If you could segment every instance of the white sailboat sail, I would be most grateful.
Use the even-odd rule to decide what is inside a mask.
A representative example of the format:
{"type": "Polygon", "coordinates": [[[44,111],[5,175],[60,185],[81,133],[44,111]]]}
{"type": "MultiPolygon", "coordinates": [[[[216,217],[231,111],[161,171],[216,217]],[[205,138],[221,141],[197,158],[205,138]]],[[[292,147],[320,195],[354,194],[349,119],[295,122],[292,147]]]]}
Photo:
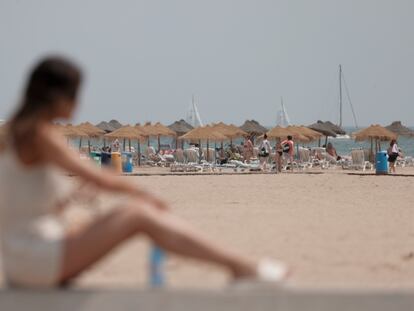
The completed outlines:
{"type": "Polygon", "coordinates": [[[283,97],[281,100],[281,110],[279,110],[277,111],[276,120],[276,125],[282,127],[286,127],[290,125],[292,125],[291,124],[290,120],[283,103],[283,97]]]}
{"type": "Polygon", "coordinates": [[[193,95],[192,100],[192,102],[187,113],[186,120],[186,122],[194,127],[198,127],[203,126],[203,124],[197,107],[193,95]]]}

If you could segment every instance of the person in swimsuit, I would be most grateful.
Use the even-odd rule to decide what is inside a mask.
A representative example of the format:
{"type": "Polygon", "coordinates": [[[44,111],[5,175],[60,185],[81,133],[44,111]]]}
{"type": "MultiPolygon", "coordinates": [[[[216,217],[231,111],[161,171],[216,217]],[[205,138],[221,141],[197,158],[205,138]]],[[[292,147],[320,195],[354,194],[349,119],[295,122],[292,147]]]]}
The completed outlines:
{"type": "Polygon", "coordinates": [[[272,149],[270,144],[267,138],[267,134],[264,134],[263,140],[259,147],[259,154],[261,169],[263,171],[267,171],[267,166],[270,154],[271,154],[272,149]]]}
{"type": "Polygon", "coordinates": [[[138,234],[146,235],[157,245],[170,252],[220,265],[232,274],[234,278],[279,282],[286,277],[287,267],[280,262],[256,261],[211,241],[173,214],[167,202],[138,186],[118,178],[108,170],[98,168],[86,161],[81,161],[77,153],[69,149],[64,139],[53,124],[58,119],[70,120],[77,105],[77,94],[82,79],[80,69],[70,61],[61,57],[48,57],[36,65],[30,74],[19,108],[10,121],[7,144],[0,157],[0,225],[1,251],[4,274],[7,284],[26,287],[53,287],[67,282],[91,266],[121,243],[138,234]],[[117,201],[116,206],[98,216],[89,223],[75,229],[64,227],[60,216],[69,199],[77,196],[77,190],[70,190],[64,173],[72,174],[85,184],[89,184],[113,197],[121,193],[127,199],[117,201]]]}
{"type": "Polygon", "coordinates": [[[283,149],[282,145],[279,140],[276,144],[275,149],[276,150],[275,157],[275,162],[277,166],[276,169],[276,171],[280,173],[282,170],[282,165],[283,149]]]}
{"type": "Polygon", "coordinates": [[[288,135],[286,140],[284,140],[281,144],[283,149],[283,153],[285,156],[287,160],[288,167],[292,171],[293,171],[294,153],[295,155],[293,138],[292,136],[288,135]]]}
{"type": "Polygon", "coordinates": [[[253,151],[254,147],[252,142],[250,138],[251,137],[246,136],[245,139],[243,147],[243,155],[245,162],[249,164],[250,162],[250,160],[253,155],[253,151]]]}
{"type": "Polygon", "coordinates": [[[387,151],[388,155],[388,161],[390,165],[390,172],[395,173],[396,173],[396,171],[395,164],[397,159],[400,154],[400,152],[397,143],[395,139],[393,139],[392,141],[391,139],[390,145],[387,151]]]}

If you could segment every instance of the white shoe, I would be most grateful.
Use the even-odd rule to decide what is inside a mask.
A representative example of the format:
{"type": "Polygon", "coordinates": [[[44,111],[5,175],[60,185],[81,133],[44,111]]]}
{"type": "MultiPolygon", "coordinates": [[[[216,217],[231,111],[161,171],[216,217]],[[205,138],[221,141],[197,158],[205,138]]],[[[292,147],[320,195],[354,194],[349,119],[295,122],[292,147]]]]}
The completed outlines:
{"type": "Polygon", "coordinates": [[[231,285],[232,288],[239,289],[255,289],[273,287],[277,287],[282,286],[288,277],[290,271],[287,265],[279,261],[272,260],[268,259],[262,259],[257,266],[257,272],[256,277],[238,279],[234,281],[231,285]]]}

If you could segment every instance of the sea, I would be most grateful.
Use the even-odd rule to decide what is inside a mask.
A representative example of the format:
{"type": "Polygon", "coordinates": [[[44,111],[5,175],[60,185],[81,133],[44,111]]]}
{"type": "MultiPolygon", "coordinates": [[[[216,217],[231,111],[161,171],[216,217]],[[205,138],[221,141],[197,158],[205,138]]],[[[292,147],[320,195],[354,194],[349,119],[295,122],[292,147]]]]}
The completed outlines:
{"type": "MultiPolygon", "coordinates": [[[[327,142],[331,142],[339,155],[349,155],[352,149],[359,148],[366,149],[370,149],[371,146],[369,141],[363,142],[357,142],[353,139],[333,138],[329,137],[327,142]]],[[[414,156],[414,138],[400,136],[397,142],[399,147],[405,156],[414,156]]],[[[169,147],[174,148],[175,146],[175,138],[161,137],[161,143],[164,147],[164,149],[169,147]]],[[[90,141],[92,146],[101,147],[104,145],[103,139],[94,139],[90,141]]],[[[79,148],[79,139],[70,140],[70,144],[75,148],[79,148]]],[[[158,144],[157,139],[151,139],[149,144],[157,150],[158,144]]],[[[300,144],[301,146],[310,147],[318,146],[317,140],[316,142],[300,144]]],[[[359,129],[348,127],[344,128],[349,135],[359,129]]],[[[389,142],[381,142],[381,150],[387,150],[389,142]]],[[[141,144],[141,151],[144,153],[148,143],[141,144]]],[[[82,146],[87,147],[89,142],[83,138],[82,142],[82,146]]],[[[233,141],[234,144],[241,144],[244,140],[238,139],[233,141]]],[[[134,148],[137,148],[137,142],[135,141],[131,142],[131,144],[134,148]]],[[[321,144],[325,144],[325,138],[321,138],[321,144]]],[[[128,149],[128,141],[125,142],[126,149],[128,149]]],[[[214,147],[215,143],[210,143],[210,147],[214,147]]],[[[119,140],[122,146],[123,144],[123,140],[119,140]]],[[[231,142],[225,142],[224,145],[227,145],[231,142]]],[[[206,146],[204,142],[202,146],[206,146]]],[[[217,143],[217,147],[221,144],[217,143]]],[[[187,143],[184,147],[188,147],[187,143]]],[[[410,128],[414,129],[414,127],[410,128]]]]}

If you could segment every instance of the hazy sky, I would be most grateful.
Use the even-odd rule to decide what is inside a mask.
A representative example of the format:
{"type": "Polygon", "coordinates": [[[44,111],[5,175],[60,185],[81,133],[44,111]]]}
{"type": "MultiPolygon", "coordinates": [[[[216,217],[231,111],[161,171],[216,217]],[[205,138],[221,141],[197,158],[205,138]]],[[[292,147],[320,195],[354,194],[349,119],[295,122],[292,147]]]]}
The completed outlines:
{"type": "MultiPolygon", "coordinates": [[[[414,18],[414,0],[288,0],[284,1],[272,0],[217,0],[201,1],[193,0],[137,1],[72,0],[68,1],[44,0],[0,0],[0,119],[8,116],[18,99],[28,69],[38,57],[57,52],[72,57],[83,66],[87,79],[82,92],[82,106],[77,116],[78,121],[90,120],[94,122],[114,118],[124,122],[160,121],[167,124],[184,117],[194,92],[203,122],[222,121],[240,124],[247,118],[254,118],[266,125],[274,125],[282,95],[291,120],[297,124],[309,124],[318,119],[338,120],[338,64],[342,65],[359,123],[366,126],[374,122],[386,124],[394,120],[400,120],[409,125],[414,125],[414,18]]],[[[347,101],[344,110],[344,124],[354,124],[347,101]]]]}

